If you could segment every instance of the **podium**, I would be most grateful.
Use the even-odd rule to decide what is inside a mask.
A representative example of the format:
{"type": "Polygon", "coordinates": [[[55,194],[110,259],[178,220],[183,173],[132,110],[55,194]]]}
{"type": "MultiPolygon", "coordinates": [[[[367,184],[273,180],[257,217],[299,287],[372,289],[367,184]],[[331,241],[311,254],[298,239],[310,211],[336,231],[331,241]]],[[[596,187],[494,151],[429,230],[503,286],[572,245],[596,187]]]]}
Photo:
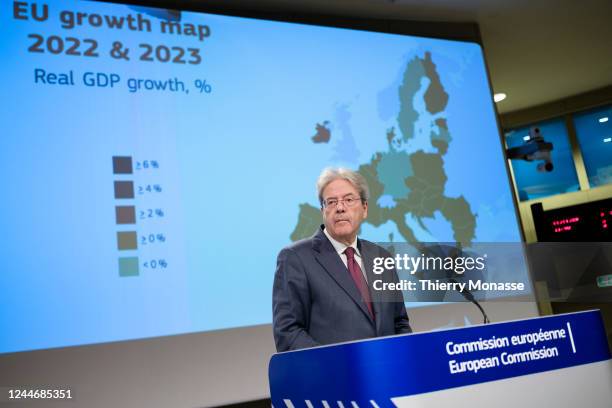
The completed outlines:
{"type": "Polygon", "coordinates": [[[582,312],[430,332],[370,339],[275,354],[269,363],[269,378],[272,404],[274,408],[321,407],[325,408],[442,407],[521,407],[573,407],[612,408],[612,360],[600,311],[582,312]]]}

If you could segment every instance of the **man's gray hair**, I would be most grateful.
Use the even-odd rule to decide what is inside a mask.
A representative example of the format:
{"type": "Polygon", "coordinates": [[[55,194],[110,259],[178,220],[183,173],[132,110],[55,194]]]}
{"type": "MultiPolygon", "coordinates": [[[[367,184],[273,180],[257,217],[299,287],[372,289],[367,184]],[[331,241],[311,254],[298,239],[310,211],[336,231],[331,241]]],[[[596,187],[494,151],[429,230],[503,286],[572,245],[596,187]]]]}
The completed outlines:
{"type": "Polygon", "coordinates": [[[327,185],[333,181],[340,179],[350,182],[357,190],[362,201],[366,203],[369,198],[369,189],[365,178],[359,173],[346,168],[325,168],[320,175],[317,181],[317,191],[320,204],[323,205],[323,191],[327,185]]]}

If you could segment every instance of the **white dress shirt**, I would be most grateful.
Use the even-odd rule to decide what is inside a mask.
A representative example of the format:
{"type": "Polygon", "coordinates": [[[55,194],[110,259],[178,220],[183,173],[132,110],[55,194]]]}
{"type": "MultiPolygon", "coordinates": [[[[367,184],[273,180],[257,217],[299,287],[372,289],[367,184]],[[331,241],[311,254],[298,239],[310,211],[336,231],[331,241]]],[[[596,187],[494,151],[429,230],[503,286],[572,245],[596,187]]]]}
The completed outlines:
{"type": "MultiPolygon", "coordinates": [[[[330,241],[340,257],[348,271],[348,260],[346,255],[344,252],[348,246],[338,241],[331,236],[325,228],[324,233],[330,241]]],[[[355,259],[361,269],[363,275],[366,282],[368,281],[362,258],[359,250],[357,246],[357,238],[353,241],[350,246],[355,250],[355,259]]]]}

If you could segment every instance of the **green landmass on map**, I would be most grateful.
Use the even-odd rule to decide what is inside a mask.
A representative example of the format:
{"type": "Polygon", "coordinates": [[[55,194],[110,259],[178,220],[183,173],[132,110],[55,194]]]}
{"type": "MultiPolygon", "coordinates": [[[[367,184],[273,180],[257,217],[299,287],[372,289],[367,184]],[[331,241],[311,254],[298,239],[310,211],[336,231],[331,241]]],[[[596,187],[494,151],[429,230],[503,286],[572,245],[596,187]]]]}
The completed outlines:
{"type": "MultiPolygon", "coordinates": [[[[428,231],[423,219],[434,218],[437,211],[449,222],[456,242],[469,246],[475,238],[476,214],[472,213],[471,206],[463,196],[449,197],[445,195],[445,189],[448,178],[444,169],[444,157],[452,146],[452,140],[446,119],[442,116],[450,98],[443,86],[430,52],[426,52],[422,58],[418,56],[409,61],[404,72],[402,82],[398,89],[400,105],[397,119],[399,135],[393,127],[380,137],[386,137],[388,149],[382,152],[375,152],[370,162],[359,165],[358,172],[365,177],[370,188],[368,217],[364,222],[376,227],[391,221],[395,224],[403,239],[409,243],[418,243],[415,234],[406,222],[406,215],[412,215],[422,229],[428,231]],[[420,113],[414,105],[415,96],[421,89],[424,79],[428,85],[422,96],[427,113],[435,116],[429,140],[436,152],[426,152],[422,150],[411,152],[403,148],[414,136],[414,125],[424,112],[420,113]],[[391,200],[395,203],[391,206],[379,204],[379,199],[384,196],[386,201],[391,200]]],[[[300,207],[298,222],[290,237],[293,241],[312,236],[322,221],[320,209],[304,202],[300,207]]]]}
{"type": "Polygon", "coordinates": [[[315,135],[311,137],[311,140],[315,143],[327,143],[329,142],[331,137],[331,133],[328,127],[329,125],[329,121],[324,121],[323,124],[319,123],[317,123],[315,127],[316,131],[315,135]]]}

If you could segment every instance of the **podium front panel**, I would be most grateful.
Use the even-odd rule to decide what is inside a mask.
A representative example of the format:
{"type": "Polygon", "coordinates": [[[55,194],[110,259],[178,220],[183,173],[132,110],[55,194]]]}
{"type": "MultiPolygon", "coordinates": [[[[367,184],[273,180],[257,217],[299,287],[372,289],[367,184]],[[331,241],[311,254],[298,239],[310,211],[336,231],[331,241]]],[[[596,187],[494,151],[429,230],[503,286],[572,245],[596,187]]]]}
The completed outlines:
{"type": "Polygon", "coordinates": [[[365,340],[277,354],[272,357],[269,369],[272,402],[275,408],[309,407],[339,408],[411,406],[428,407],[452,406],[457,407],[504,406],[539,407],[549,406],[562,407],[584,406],[608,408],[612,405],[612,362],[600,311],[590,311],[454,329],[365,340]]]}

